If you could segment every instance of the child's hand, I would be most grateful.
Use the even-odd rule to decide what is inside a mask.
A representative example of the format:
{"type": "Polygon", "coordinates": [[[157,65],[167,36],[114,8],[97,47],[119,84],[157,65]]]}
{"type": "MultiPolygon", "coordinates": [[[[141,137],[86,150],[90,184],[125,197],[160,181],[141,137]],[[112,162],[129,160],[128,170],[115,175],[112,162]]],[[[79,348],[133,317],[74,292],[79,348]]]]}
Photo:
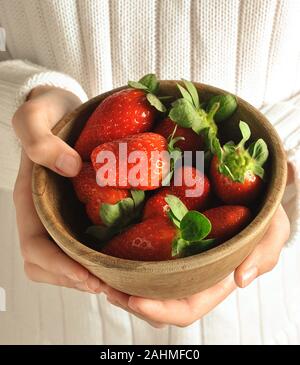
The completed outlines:
{"type": "Polygon", "coordinates": [[[167,324],[175,325],[180,327],[184,327],[189,325],[201,318],[226,298],[237,286],[244,287],[248,285],[258,276],[272,270],[277,263],[282,249],[289,236],[290,227],[288,218],[284,210],[280,205],[273,218],[271,224],[268,230],[261,241],[254,250],[236,270],[233,274],[214,286],[206,290],[187,298],[179,300],[168,300],[160,301],[130,296],[111,288],[105,288],[108,300],[113,304],[133,313],[156,327],[162,327],[167,324]]]}
{"type": "Polygon", "coordinates": [[[38,217],[32,200],[31,179],[33,161],[43,165],[64,176],[74,176],[79,172],[81,165],[81,160],[77,152],[60,139],[52,134],[51,130],[60,119],[68,112],[72,110],[80,104],[80,100],[73,94],[64,90],[50,87],[39,87],[30,94],[30,100],[25,103],[17,110],[12,121],[14,129],[21,142],[23,148],[20,167],[14,190],[14,198],[21,249],[24,260],[24,268],[27,275],[31,280],[56,285],[75,288],[93,293],[99,293],[104,285],[86,269],[66,255],[50,238],[38,217]]]}

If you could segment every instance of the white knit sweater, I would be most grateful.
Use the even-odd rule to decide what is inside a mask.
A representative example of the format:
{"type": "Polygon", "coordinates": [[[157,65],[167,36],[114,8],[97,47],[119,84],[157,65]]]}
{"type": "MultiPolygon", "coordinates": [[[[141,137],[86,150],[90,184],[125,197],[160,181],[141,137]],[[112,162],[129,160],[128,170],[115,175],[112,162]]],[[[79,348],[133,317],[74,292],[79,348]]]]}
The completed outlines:
{"type": "MultiPolygon", "coordinates": [[[[300,343],[300,264],[300,250],[297,244],[286,250],[277,268],[271,273],[256,281],[246,289],[237,291],[203,319],[186,329],[168,328],[162,331],[154,330],[143,322],[107,304],[103,298],[60,289],[33,285],[24,279],[18,250],[10,191],[17,171],[18,151],[10,125],[11,116],[32,88],[38,85],[53,85],[65,88],[77,94],[83,101],[106,90],[125,84],[128,79],[136,79],[149,72],[155,72],[161,79],[177,79],[182,77],[218,86],[241,96],[263,111],[278,130],[284,142],[288,157],[295,170],[295,182],[285,197],[286,208],[292,223],[291,241],[299,240],[300,149],[300,1],[296,0],[134,0],[77,0],[0,0],[0,27],[5,29],[7,50],[11,60],[0,62],[0,211],[4,250],[0,257],[0,286],[6,288],[8,299],[8,312],[0,314],[0,339],[0,343],[203,343],[300,343]]],[[[8,56],[0,52],[0,61],[8,56]]]]}

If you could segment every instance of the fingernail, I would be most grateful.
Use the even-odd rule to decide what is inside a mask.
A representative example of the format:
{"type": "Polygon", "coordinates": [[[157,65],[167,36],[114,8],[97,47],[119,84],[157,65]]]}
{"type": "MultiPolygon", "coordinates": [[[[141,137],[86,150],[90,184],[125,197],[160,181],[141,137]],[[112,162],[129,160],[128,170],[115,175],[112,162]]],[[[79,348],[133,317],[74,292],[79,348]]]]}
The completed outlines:
{"type": "Polygon", "coordinates": [[[86,283],[89,289],[94,292],[99,292],[100,288],[101,290],[102,283],[99,279],[93,276],[91,276],[87,281],[86,283]]]}
{"type": "Polygon", "coordinates": [[[79,167],[79,163],[77,159],[73,156],[67,153],[61,153],[63,154],[59,155],[55,163],[55,167],[60,171],[65,174],[69,175],[73,175],[77,174],[79,167]]]}
{"type": "Polygon", "coordinates": [[[242,274],[242,278],[241,283],[243,288],[247,286],[257,277],[258,273],[258,268],[256,266],[252,266],[254,267],[249,268],[246,272],[242,274]]]}

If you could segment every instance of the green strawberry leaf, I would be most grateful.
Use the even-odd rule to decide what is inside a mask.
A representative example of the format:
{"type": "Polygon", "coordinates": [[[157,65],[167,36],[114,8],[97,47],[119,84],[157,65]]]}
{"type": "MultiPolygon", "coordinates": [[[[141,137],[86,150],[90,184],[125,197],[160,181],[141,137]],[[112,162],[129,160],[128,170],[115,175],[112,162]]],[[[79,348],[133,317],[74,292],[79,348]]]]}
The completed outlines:
{"type": "Polygon", "coordinates": [[[192,104],[193,104],[193,100],[192,97],[188,91],[179,84],[177,84],[177,86],[182,95],[184,99],[188,101],[192,104]]]}
{"type": "Polygon", "coordinates": [[[175,146],[176,143],[181,140],[183,140],[186,138],[179,136],[174,138],[177,128],[177,124],[175,124],[175,127],[172,133],[168,138],[168,149],[170,160],[170,170],[168,174],[163,178],[162,182],[162,186],[169,186],[169,184],[173,176],[174,170],[174,168],[178,160],[182,158],[182,153],[181,149],[175,146]]]}
{"type": "Polygon", "coordinates": [[[169,113],[169,117],[177,124],[182,127],[187,128],[191,128],[196,119],[199,118],[198,115],[193,106],[188,100],[181,98],[175,101],[172,105],[172,107],[169,113]]]}
{"type": "Polygon", "coordinates": [[[134,209],[134,204],[133,199],[129,198],[125,198],[115,204],[111,204],[105,203],[101,204],[100,211],[100,215],[101,219],[104,224],[105,225],[109,227],[122,225],[123,222],[124,224],[124,217],[128,218],[128,216],[132,216],[134,209]]]}
{"type": "Polygon", "coordinates": [[[190,211],[185,214],[180,223],[181,236],[184,240],[189,241],[199,241],[203,239],[210,233],[211,229],[211,224],[209,220],[202,214],[196,211],[190,211]]]}
{"type": "Polygon", "coordinates": [[[99,225],[94,225],[87,228],[86,233],[91,236],[97,240],[97,243],[104,243],[109,240],[116,234],[117,234],[119,230],[115,227],[107,227],[99,225]]]}
{"type": "Polygon", "coordinates": [[[146,96],[147,99],[149,103],[159,111],[162,112],[166,112],[166,108],[163,104],[158,97],[151,93],[148,93],[146,96]]]}
{"type": "Polygon", "coordinates": [[[173,195],[167,195],[165,198],[165,200],[169,206],[171,211],[175,217],[178,221],[181,221],[184,216],[188,213],[188,209],[187,208],[181,200],[177,197],[173,195]]]}
{"type": "Polygon", "coordinates": [[[253,173],[258,176],[262,179],[264,179],[264,172],[265,174],[263,167],[257,164],[255,164],[253,168],[253,173]]]}
{"type": "Polygon", "coordinates": [[[127,225],[134,219],[135,219],[140,210],[145,198],[145,194],[143,191],[135,190],[131,190],[132,198],[125,198],[114,204],[105,203],[101,204],[100,209],[100,216],[102,221],[105,226],[110,227],[122,227],[127,225]]]}
{"type": "Polygon", "coordinates": [[[205,130],[205,129],[210,128],[210,124],[207,118],[207,114],[206,113],[203,109],[199,109],[198,112],[198,117],[194,122],[192,126],[193,131],[197,134],[199,134],[205,130]]]}
{"type": "Polygon", "coordinates": [[[242,121],[240,121],[239,126],[242,135],[242,139],[239,143],[237,147],[237,148],[242,147],[245,145],[245,144],[249,139],[251,135],[251,132],[249,127],[248,124],[242,121]]]}
{"type": "Polygon", "coordinates": [[[171,171],[163,178],[162,182],[162,186],[169,186],[173,176],[174,172],[171,168],[171,171]]]}
{"type": "Polygon", "coordinates": [[[249,146],[248,151],[250,155],[255,161],[258,165],[262,166],[266,161],[268,157],[269,154],[267,145],[264,140],[260,138],[249,146]]]}
{"type": "Polygon", "coordinates": [[[220,105],[220,103],[219,103],[215,102],[217,103],[212,104],[211,108],[209,110],[207,116],[207,118],[209,121],[213,121],[215,116],[215,115],[219,109],[220,105]]]}
{"type": "Polygon", "coordinates": [[[241,179],[240,177],[237,173],[235,174],[232,173],[230,169],[225,163],[221,163],[219,167],[219,172],[220,170],[221,174],[225,175],[231,178],[231,180],[236,181],[243,182],[244,181],[243,176],[241,179]],[[242,178],[242,181],[241,180],[242,178]]]}
{"type": "Polygon", "coordinates": [[[172,244],[172,257],[174,257],[180,255],[181,255],[182,252],[185,251],[185,250],[189,243],[183,239],[182,238],[178,238],[174,240],[172,244]]]}
{"type": "MultiPolygon", "coordinates": [[[[182,157],[182,151],[178,148],[174,147],[176,148],[170,148],[168,149],[170,156],[170,168],[171,166],[169,173],[163,178],[162,182],[162,186],[169,186],[169,185],[174,173],[174,169],[178,160],[180,160],[182,157]]],[[[182,139],[182,137],[179,138],[182,139]]]]}
{"type": "Polygon", "coordinates": [[[187,128],[191,128],[198,134],[207,127],[206,118],[206,113],[202,109],[196,110],[194,106],[187,100],[182,98],[175,101],[172,105],[172,107],[169,113],[169,117],[177,124],[182,127],[187,128]]]}
{"type": "Polygon", "coordinates": [[[236,149],[236,147],[233,141],[230,141],[226,143],[223,147],[224,153],[230,154],[228,153],[234,153],[236,149]]]}
{"type": "Polygon", "coordinates": [[[180,228],[180,222],[176,217],[171,210],[168,210],[167,214],[169,218],[177,228],[180,228]]]}
{"type": "Polygon", "coordinates": [[[210,148],[211,152],[217,156],[220,162],[221,161],[222,161],[223,152],[219,139],[214,135],[216,134],[212,133],[211,134],[209,138],[210,142],[210,148]]]}
{"type": "Polygon", "coordinates": [[[149,91],[149,92],[154,94],[158,91],[159,85],[159,83],[155,74],[148,74],[144,76],[139,80],[139,83],[145,86],[149,91]]]}
{"type": "Polygon", "coordinates": [[[145,192],[141,190],[131,190],[132,200],[133,198],[134,205],[136,209],[143,204],[145,197],[145,192]]]}
{"type": "Polygon", "coordinates": [[[187,244],[183,249],[182,256],[190,256],[201,253],[218,245],[218,242],[214,239],[206,239],[204,240],[199,241],[195,242],[191,242],[188,246],[187,244]]]}
{"type": "Polygon", "coordinates": [[[196,109],[200,109],[199,97],[198,92],[196,88],[192,82],[182,79],[183,82],[191,97],[194,105],[196,109]]]}
{"type": "Polygon", "coordinates": [[[139,82],[132,81],[128,81],[128,86],[129,86],[135,89],[139,89],[148,91],[148,90],[147,86],[144,85],[139,82]]]}
{"type": "Polygon", "coordinates": [[[238,105],[235,96],[234,96],[230,94],[227,94],[223,95],[218,95],[214,96],[210,99],[208,104],[207,109],[210,110],[212,106],[216,102],[220,104],[220,106],[214,117],[214,118],[217,123],[227,119],[236,111],[238,105]]]}
{"type": "Polygon", "coordinates": [[[185,138],[180,136],[174,138],[172,137],[173,133],[170,137],[169,135],[168,151],[171,152],[175,150],[180,151],[180,152],[182,151],[178,148],[174,146],[177,142],[181,140],[185,140],[185,138]]]}

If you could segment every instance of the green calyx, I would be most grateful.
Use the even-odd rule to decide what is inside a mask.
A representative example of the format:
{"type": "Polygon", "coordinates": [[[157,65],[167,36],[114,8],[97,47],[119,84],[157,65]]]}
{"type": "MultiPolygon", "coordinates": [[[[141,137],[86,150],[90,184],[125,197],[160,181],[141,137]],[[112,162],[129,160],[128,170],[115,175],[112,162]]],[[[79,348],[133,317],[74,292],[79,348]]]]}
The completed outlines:
{"type": "Polygon", "coordinates": [[[217,111],[214,116],[214,120],[218,123],[223,121],[229,118],[236,110],[238,105],[235,96],[234,96],[230,94],[225,94],[223,95],[218,95],[214,96],[209,100],[207,108],[208,112],[212,108],[215,103],[219,103],[219,107],[217,111]]]}
{"type": "Polygon", "coordinates": [[[142,210],[145,197],[144,191],[138,190],[131,190],[131,197],[125,198],[114,204],[103,203],[100,207],[99,214],[104,225],[92,226],[87,229],[86,233],[96,238],[99,242],[103,242],[108,240],[121,231],[138,218],[142,210]]]}
{"type": "Polygon", "coordinates": [[[248,124],[240,120],[239,126],[242,136],[242,140],[236,145],[232,142],[227,143],[221,148],[216,148],[217,155],[219,160],[219,172],[229,177],[234,181],[242,183],[244,182],[245,178],[252,174],[259,176],[262,180],[264,177],[264,171],[263,166],[268,157],[268,148],[263,139],[259,139],[251,144],[248,148],[245,148],[245,144],[251,138],[251,132],[248,124]]]}
{"type": "Polygon", "coordinates": [[[170,170],[167,176],[165,177],[164,178],[162,182],[162,186],[168,186],[173,176],[175,167],[176,166],[176,162],[182,158],[182,150],[174,145],[180,140],[184,140],[185,138],[180,136],[176,137],[174,137],[177,129],[177,125],[175,125],[175,127],[172,133],[168,138],[168,150],[170,157],[170,170]]]}
{"type": "Polygon", "coordinates": [[[207,119],[208,113],[201,107],[199,99],[198,92],[196,88],[192,82],[186,80],[182,80],[185,87],[184,87],[179,84],[177,86],[179,90],[183,97],[178,99],[172,104],[172,107],[169,113],[169,116],[175,123],[184,128],[191,128],[198,134],[206,128],[210,126],[207,119]]]}
{"type": "Polygon", "coordinates": [[[182,96],[182,98],[177,99],[172,105],[172,107],[169,113],[169,117],[178,125],[185,128],[192,128],[195,133],[204,135],[206,141],[207,149],[213,153],[215,153],[214,146],[218,131],[216,122],[222,121],[230,117],[235,111],[237,107],[237,102],[235,97],[229,94],[213,96],[209,101],[205,111],[203,103],[200,103],[198,93],[196,88],[192,82],[183,80],[183,86],[176,84],[182,96]]]}
{"type": "Polygon", "coordinates": [[[182,202],[180,199],[173,195],[166,195],[165,200],[170,209],[168,212],[169,218],[178,229],[178,233],[172,244],[172,256],[185,256],[202,252],[210,248],[215,241],[211,239],[205,239],[211,230],[211,223],[204,215],[196,211],[188,211],[187,207],[182,202]]]}
{"type": "Polygon", "coordinates": [[[158,91],[159,87],[159,83],[155,74],[148,74],[144,76],[137,82],[135,81],[130,81],[128,82],[128,86],[132,88],[143,90],[146,92],[146,97],[149,103],[159,111],[162,112],[166,112],[166,108],[163,104],[160,99],[166,99],[166,97],[159,97],[155,95],[158,91]]]}

